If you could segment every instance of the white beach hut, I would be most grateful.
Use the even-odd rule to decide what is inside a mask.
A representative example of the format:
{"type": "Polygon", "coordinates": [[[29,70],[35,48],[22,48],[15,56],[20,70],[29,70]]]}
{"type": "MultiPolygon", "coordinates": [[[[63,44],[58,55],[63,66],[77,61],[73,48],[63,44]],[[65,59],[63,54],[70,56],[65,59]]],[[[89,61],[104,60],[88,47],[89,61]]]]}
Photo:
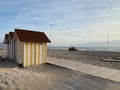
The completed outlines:
{"type": "Polygon", "coordinates": [[[44,32],[33,31],[29,30],[17,29],[16,28],[12,38],[10,35],[12,33],[9,33],[9,35],[8,40],[4,40],[4,41],[8,41],[9,42],[5,44],[8,44],[9,50],[8,48],[9,55],[8,55],[10,60],[11,60],[23,65],[25,67],[33,65],[37,65],[39,64],[46,63],[47,55],[47,43],[50,43],[50,41],[44,32]]]}

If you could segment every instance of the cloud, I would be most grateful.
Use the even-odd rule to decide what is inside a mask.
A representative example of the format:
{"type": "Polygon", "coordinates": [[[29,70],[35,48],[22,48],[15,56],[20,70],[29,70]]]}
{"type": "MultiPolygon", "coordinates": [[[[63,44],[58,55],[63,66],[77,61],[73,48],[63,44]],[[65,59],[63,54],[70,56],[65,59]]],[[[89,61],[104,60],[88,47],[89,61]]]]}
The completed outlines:
{"type": "MultiPolygon", "coordinates": [[[[107,49],[108,45],[108,41],[104,42],[89,42],[82,44],[77,45],[77,46],[82,47],[106,47],[107,49]]],[[[120,48],[120,40],[113,40],[115,41],[110,41],[109,43],[109,47],[116,47],[120,48]]]]}
{"type": "Polygon", "coordinates": [[[42,31],[46,32],[48,36],[49,34],[50,24],[54,24],[54,27],[52,27],[52,34],[53,44],[56,45],[71,45],[81,43],[91,42],[104,41],[106,40],[107,31],[110,30],[111,40],[119,40],[120,38],[119,34],[120,28],[120,5],[120,1],[118,0],[68,0],[22,0],[18,1],[16,0],[8,1],[10,0],[5,0],[0,2],[0,22],[1,30],[2,34],[10,31],[15,29],[16,28],[30,29],[42,31]]]}

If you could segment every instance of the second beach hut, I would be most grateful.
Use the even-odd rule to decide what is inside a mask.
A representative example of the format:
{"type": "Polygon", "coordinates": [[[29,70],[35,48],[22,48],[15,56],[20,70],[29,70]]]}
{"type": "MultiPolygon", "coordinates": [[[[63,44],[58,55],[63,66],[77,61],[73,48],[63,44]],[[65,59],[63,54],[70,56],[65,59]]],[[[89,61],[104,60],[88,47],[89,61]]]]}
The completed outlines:
{"type": "Polygon", "coordinates": [[[8,49],[8,54],[9,52],[8,56],[11,61],[15,60],[14,59],[14,56],[13,51],[14,47],[13,43],[14,45],[13,35],[14,37],[14,32],[9,32],[8,40],[9,42],[8,46],[9,44],[8,49]]]}

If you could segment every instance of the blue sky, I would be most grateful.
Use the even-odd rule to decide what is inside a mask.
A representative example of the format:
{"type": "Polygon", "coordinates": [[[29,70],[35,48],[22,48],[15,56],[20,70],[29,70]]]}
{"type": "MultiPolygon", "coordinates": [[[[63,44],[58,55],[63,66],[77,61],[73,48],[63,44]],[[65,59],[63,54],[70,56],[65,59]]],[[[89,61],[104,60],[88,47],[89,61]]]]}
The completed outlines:
{"type": "Polygon", "coordinates": [[[51,29],[51,34],[52,46],[78,46],[87,43],[87,44],[93,42],[105,42],[107,39],[107,32],[109,29],[110,33],[110,41],[120,40],[120,0],[1,0],[0,3],[0,33],[1,39],[0,37],[0,42],[2,42],[4,37],[4,34],[14,30],[15,28],[19,28],[26,29],[42,31],[46,33],[49,37],[49,29],[51,29]]]}

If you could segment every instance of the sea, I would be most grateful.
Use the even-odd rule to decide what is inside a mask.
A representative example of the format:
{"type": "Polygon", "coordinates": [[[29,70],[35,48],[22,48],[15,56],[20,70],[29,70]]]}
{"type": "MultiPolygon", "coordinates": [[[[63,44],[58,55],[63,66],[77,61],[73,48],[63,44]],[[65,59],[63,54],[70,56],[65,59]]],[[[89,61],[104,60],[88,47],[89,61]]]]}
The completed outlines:
{"type": "MultiPolygon", "coordinates": [[[[120,52],[120,47],[108,47],[110,48],[104,47],[74,47],[78,50],[87,51],[113,51],[120,52]]],[[[49,49],[58,50],[67,50],[71,47],[49,47],[49,49]]]]}

